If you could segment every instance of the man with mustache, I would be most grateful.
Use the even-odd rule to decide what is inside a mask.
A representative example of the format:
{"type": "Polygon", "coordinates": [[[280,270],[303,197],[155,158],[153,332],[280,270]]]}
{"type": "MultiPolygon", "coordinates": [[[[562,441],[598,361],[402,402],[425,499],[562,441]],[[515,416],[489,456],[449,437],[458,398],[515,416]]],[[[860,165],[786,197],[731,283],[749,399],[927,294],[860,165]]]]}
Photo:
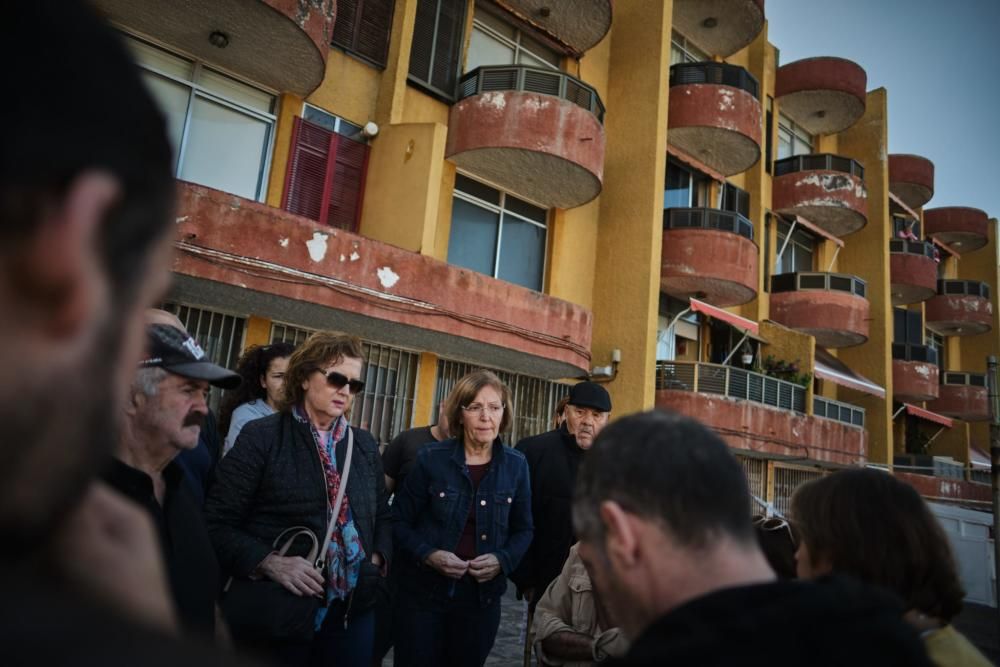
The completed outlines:
{"type": "Polygon", "coordinates": [[[576,539],[572,529],[571,503],[578,468],[586,452],[608,421],[612,407],[610,396],[603,386],[593,382],[581,382],[571,388],[564,414],[565,420],[557,429],[521,440],[516,446],[528,459],[532,491],[532,510],[535,528],[532,544],[512,577],[521,593],[526,597],[532,610],[545,589],[559,575],[576,539]]]}
{"type": "Polygon", "coordinates": [[[146,509],[157,526],[171,590],[182,627],[187,633],[210,638],[215,631],[216,601],[219,585],[219,568],[198,504],[184,480],[184,471],[174,459],[182,452],[194,449],[198,445],[201,426],[208,412],[207,398],[210,385],[228,389],[235,389],[240,383],[240,376],[209,361],[200,347],[186,332],[169,325],[153,324],[147,328],[148,342],[147,354],[136,372],[124,410],[123,426],[117,457],[106,477],[111,485],[146,509]]]}

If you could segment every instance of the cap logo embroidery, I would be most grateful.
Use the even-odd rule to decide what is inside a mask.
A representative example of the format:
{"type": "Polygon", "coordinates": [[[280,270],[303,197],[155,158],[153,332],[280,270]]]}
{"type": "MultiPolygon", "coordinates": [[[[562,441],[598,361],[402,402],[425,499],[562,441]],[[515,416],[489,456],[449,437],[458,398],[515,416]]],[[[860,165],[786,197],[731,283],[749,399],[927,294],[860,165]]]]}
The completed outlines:
{"type": "Polygon", "coordinates": [[[189,337],[188,339],[184,341],[183,346],[194,356],[196,360],[200,360],[205,357],[205,353],[195,340],[189,337]]]}

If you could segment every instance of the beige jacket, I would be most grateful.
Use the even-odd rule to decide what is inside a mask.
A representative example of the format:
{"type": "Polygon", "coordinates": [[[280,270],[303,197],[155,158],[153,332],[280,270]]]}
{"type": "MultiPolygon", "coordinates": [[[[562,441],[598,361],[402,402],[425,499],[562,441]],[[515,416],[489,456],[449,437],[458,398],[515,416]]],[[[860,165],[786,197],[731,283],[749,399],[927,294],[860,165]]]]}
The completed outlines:
{"type": "Polygon", "coordinates": [[[541,665],[563,665],[567,667],[588,667],[595,662],[564,662],[559,659],[546,655],[542,647],[543,640],[559,632],[569,631],[586,635],[594,638],[594,650],[601,660],[610,657],[622,657],[628,649],[628,643],[619,628],[602,629],[598,621],[591,581],[578,554],[578,546],[574,544],[560,574],[548,587],[539,601],[535,611],[533,628],[535,633],[534,646],[541,665]]]}

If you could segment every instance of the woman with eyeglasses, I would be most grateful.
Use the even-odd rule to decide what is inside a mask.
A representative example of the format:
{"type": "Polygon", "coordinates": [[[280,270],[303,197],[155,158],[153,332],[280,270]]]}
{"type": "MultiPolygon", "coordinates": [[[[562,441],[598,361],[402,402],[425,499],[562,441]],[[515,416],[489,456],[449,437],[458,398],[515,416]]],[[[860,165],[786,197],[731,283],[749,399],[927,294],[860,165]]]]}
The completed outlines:
{"type": "MultiPolygon", "coordinates": [[[[285,378],[285,392],[277,414],[247,423],[232,450],[221,462],[204,511],[221,565],[235,578],[276,581],[281,587],[261,622],[241,626],[253,629],[254,637],[240,636],[241,623],[233,623],[234,634],[286,665],[328,665],[370,667],[374,627],[374,605],[378,578],[386,575],[391,551],[391,524],[383,472],[376,442],[371,433],[349,426],[348,413],[356,396],[362,391],[363,350],[357,338],[322,332],[312,335],[290,356],[285,378]],[[283,555],[276,551],[276,538],[289,528],[304,527],[323,543],[348,459],[351,467],[327,551],[316,560],[326,561],[322,570],[304,557],[310,545],[306,539],[283,555]],[[282,616],[288,610],[281,595],[318,598],[318,607],[307,634],[287,632],[282,616]]],[[[260,595],[273,596],[275,587],[259,587],[260,595]]],[[[222,609],[230,612],[230,621],[244,609],[227,610],[225,596],[222,609]]],[[[255,590],[252,583],[241,590],[255,590]]]]}
{"type": "Polygon", "coordinates": [[[533,536],[528,468],[523,454],[501,443],[499,434],[508,430],[512,420],[510,391],[494,373],[478,370],[460,379],[447,399],[445,411],[454,438],[424,446],[393,503],[396,560],[399,587],[394,620],[396,667],[451,666],[481,667],[491,651],[500,621],[500,599],[506,589],[507,579],[528,548],[533,536]]]}
{"type": "Polygon", "coordinates": [[[846,574],[895,593],[903,604],[903,617],[922,637],[931,661],[940,667],[964,666],[983,667],[991,664],[950,622],[961,610],[964,593],[946,535],[926,504],[913,487],[885,472],[873,469],[853,469],[840,471],[804,484],[795,491],[791,503],[791,515],[799,540],[795,556],[799,578],[809,579],[831,574],[846,574]]]}

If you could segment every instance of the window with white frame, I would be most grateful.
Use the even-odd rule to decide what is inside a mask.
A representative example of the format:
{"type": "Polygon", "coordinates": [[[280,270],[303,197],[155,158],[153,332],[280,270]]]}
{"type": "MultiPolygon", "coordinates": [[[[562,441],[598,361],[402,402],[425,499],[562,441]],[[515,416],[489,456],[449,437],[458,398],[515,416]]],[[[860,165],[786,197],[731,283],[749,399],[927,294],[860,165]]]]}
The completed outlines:
{"type": "Polygon", "coordinates": [[[465,70],[470,71],[480,66],[516,64],[555,69],[559,68],[559,55],[522,31],[507,23],[489,11],[477,6],[473,21],[473,28],[469,45],[465,70]]]}
{"type": "Polygon", "coordinates": [[[785,252],[777,259],[775,274],[803,272],[813,271],[813,264],[816,242],[812,235],[797,226],[786,246],[785,244],[791,226],[789,223],[779,222],[777,233],[777,247],[780,251],[783,246],[785,252]]]}
{"type": "Polygon", "coordinates": [[[671,56],[670,65],[686,63],[701,62],[712,60],[709,56],[679,33],[673,30],[671,40],[671,56]]]}
{"type": "Polygon", "coordinates": [[[302,116],[303,119],[325,128],[333,132],[358,141],[365,142],[366,138],[363,134],[363,128],[340,117],[304,102],[302,116]]]}
{"type": "Polygon", "coordinates": [[[812,153],[813,147],[813,136],[796,124],[789,117],[779,113],[778,142],[778,159],[812,153]]]}
{"type": "Polygon", "coordinates": [[[126,40],[142,70],[144,80],[166,119],[169,138],[174,149],[176,177],[254,200],[262,200],[266,191],[268,169],[274,133],[276,96],[219,72],[197,61],[183,57],[126,34],[126,40]]]}
{"type": "Polygon", "coordinates": [[[547,227],[547,210],[458,173],[454,193],[448,259],[449,263],[463,267],[538,291],[542,291],[544,270],[547,227]]]}

